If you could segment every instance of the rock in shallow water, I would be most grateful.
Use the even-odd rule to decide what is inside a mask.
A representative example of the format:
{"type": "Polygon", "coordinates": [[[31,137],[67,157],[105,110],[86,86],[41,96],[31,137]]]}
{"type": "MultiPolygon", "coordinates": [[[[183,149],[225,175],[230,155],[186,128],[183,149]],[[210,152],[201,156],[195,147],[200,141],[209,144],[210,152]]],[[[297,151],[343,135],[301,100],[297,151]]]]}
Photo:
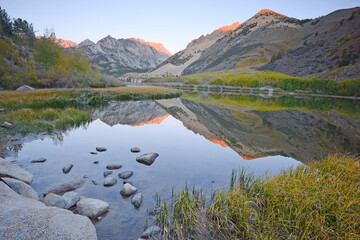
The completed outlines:
{"type": "Polygon", "coordinates": [[[143,200],[143,196],[142,193],[138,193],[132,197],[131,201],[133,205],[137,208],[139,208],[141,205],[143,200]]]}
{"type": "Polygon", "coordinates": [[[99,163],[99,161],[95,161],[92,163],[97,164],[99,163]]]}
{"type": "Polygon", "coordinates": [[[30,185],[33,180],[33,175],[29,172],[16,165],[11,163],[8,161],[4,159],[0,158],[0,177],[8,177],[17,179],[26,183],[30,185]]]}
{"type": "Polygon", "coordinates": [[[99,152],[103,152],[107,150],[106,148],[102,147],[96,147],[96,150],[99,152]]]}
{"type": "Polygon", "coordinates": [[[39,159],[32,160],[31,163],[42,163],[46,161],[48,159],[44,158],[37,158],[39,159]]]}
{"type": "Polygon", "coordinates": [[[86,181],[83,179],[75,178],[69,181],[59,185],[51,188],[45,192],[44,191],[44,195],[46,195],[50,193],[60,193],[69,191],[74,190],[81,187],[86,181]]]}
{"type": "Polygon", "coordinates": [[[11,178],[3,178],[3,179],[11,188],[13,190],[17,193],[24,197],[30,198],[35,200],[39,200],[37,192],[29,185],[21,181],[11,178]]]}
{"type": "Polygon", "coordinates": [[[50,206],[62,208],[65,208],[66,204],[66,201],[60,196],[56,194],[50,193],[48,195],[47,194],[43,200],[43,201],[46,206],[50,206]]]}
{"type": "Polygon", "coordinates": [[[129,149],[132,151],[130,152],[136,153],[140,152],[140,148],[136,147],[129,149]]]}
{"type": "Polygon", "coordinates": [[[97,181],[93,180],[92,181],[94,185],[98,185],[97,181]]]}
{"type": "Polygon", "coordinates": [[[90,154],[95,155],[98,153],[96,152],[90,152],[90,154]]]}
{"type": "Polygon", "coordinates": [[[120,191],[121,195],[124,196],[130,196],[136,192],[137,190],[137,188],[133,186],[129,183],[126,183],[120,191]]]}
{"type": "Polygon", "coordinates": [[[111,165],[107,165],[106,168],[110,170],[116,170],[121,168],[123,166],[120,164],[109,164],[111,165]]]}
{"type": "Polygon", "coordinates": [[[115,185],[117,183],[117,179],[116,179],[113,177],[107,177],[105,180],[103,185],[107,187],[115,185]]]}
{"type": "Polygon", "coordinates": [[[126,171],[122,172],[118,174],[119,178],[125,179],[129,178],[133,175],[133,171],[126,171]]]}
{"type": "Polygon", "coordinates": [[[156,226],[152,226],[148,228],[147,228],[145,232],[143,233],[141,237],[144,238],[148,238],[153,236],[157,234],[161,231],[160,227],[156,226]]]}
{"type": "Polygon", "coordinates": [[[74,191],[70,192],[67,192],[61,197],[65,200],[66,204],[64,208],[68,209],[73,206],[79,201],[80,201],[80,194],[76,192],[72,192],[74,191]]]}
{"type": "Polygon", "coordinates": [[[103,176],[106,177],[112,174],[113,171],[110,171],[106,170],[105,172],[104,170],[103,176]]]}
{"type": "Polygon", "coordinates": [[[109,204],[106,202],[101,200],[89,198],[83,198],[75,205],[77,206],[77,210],[79,214],[87,216],[91,218],[95,218],[100,215],[106,212],[109,208],[109,204]]]}
{"type": "Polygon", "coordinates": [[[44,203],[20,196],[12,190],[4,183],[0,181],[0,215],[2,220],[0,222],[0,239],[18,239],[16,240],[35,239],[39,240],[56,239],[81,240],[93,240],[97,239],[96,231],[94,226],[88,218],[83,216],[74,214],[70,211],[63,209],[51,207],[46,207],[44,203]]]}
{"type": "Polygon", "coordinates": [[[159,155],[160,154],[154,153],[146,153],[148,154],[144,154],[136,158],[137,163],[138,162],[149,166],[150,165],[152,165],[155,160],[159,155]]]}
{"type": "Polygon", "coordinates": [[[70,172],[73,166],[73,164],[69,164],[67,165],[62,169],[63,173],[67,174],[68,173],[70,172]]]}

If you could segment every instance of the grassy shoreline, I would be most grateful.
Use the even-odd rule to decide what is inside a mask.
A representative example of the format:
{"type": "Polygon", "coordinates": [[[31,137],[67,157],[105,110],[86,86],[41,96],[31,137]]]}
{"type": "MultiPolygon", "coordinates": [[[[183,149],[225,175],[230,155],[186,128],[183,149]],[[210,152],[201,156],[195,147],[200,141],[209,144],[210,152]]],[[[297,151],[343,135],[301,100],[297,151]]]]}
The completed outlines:
{"type": "Polygon", "coordinates": [[[8,135],[12,135],[20,133],[24,135],[29,133],[50,132],[57,130],[64,130],[70,127],[85,124],[92,120],[91,108],[105,105],[110,101],[146,100],[179,97],[182,93],[167,88],[159,87],[140,86],[138,87],[122,87],[112,88],[83,90],[79,89],[43,89],[32,91],[26,91],[22,92],[16,91],[0,91],[0,108],[7,112],[0,114],[0,123],[7,121],[14,125],[10,128],[0,128],[0,136],[8,135]]]}
{"type": "Polygon", "coordinates": [[[334,154],[318,161],[292,169],[283,171],[278,175],[266,177],[264,180],[240,171],[232,174],[229,188],[213,191],[208,200],[201,190],[186,186],[178,193],[174,195],[170,203],[164,201],[157,204],[162,206],[162,211],[156,215],[156,221],[161,224],[163,233],[166,239],[174,238],[179,239],[360,239],[360,163],[357,157],[334,154]]]}

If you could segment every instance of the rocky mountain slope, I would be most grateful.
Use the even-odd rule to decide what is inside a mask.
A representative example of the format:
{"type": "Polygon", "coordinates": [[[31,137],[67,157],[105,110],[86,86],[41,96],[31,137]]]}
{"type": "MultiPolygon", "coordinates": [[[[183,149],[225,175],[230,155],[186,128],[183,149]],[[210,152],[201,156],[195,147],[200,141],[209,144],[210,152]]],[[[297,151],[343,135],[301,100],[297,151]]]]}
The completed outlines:
{"type": "MultiPolygon", "coordinates": [[[[66,48],[73,47],[77,47],[78,44],[75,42],[68,40],[61,39],[57,38],[52,38],[51,41],[60,45],[61,47],[66,48]]],[[[41,39],[41,36],[36,36],[37,39],[41,39]]]]}
{"type": "Polygon", "coordinates": [[[115,39],[109,35],[95,43],[87,39],[80,43],[79,43],[78,47],[82,52],[84,54],[89,57],[92,64],[103,72],[115,76],[119,76],[128,72],[144,72],[155,68],[170,56],[166,53],[162,52],[147,44],[133,39],[115,39]]]}
{"type": "Polygon", "coordinates": [[[138,38],[130,38],[132,39],[144,44],[145,44],[154,48],[158,51],[161,52],[165,53],[169,56],[170,56],[174,55],[172,54],[167,50],[163,44],[159,43],[152,42],[146,41],[142,39],[138,38]]]}

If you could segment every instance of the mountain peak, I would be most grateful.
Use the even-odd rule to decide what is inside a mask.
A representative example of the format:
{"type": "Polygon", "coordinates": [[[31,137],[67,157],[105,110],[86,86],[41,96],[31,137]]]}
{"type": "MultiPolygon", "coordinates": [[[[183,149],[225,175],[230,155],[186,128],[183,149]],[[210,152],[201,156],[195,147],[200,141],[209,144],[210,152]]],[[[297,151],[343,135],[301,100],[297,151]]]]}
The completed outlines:
{"type": "Polygon", "coordinates": [[[157,50],[157,51],[162,52],[168,55],[168,56],[172,56],[172,54],[165,48],[163,44],[159,43],[151,42],[143,40],[145,39],[135,38],[129,38],[136,41],[147,45],[152,47],[157,50]]]}
{"type": "Polygon", "coordinates": [[[281,14],[277,12],[273,11],[269,9],[264,9],[260,10],[257,14],[256,12],[255,16],[257,15],[270,14],[274,14],[279,15],[284,17],[289,18],[288,16],[281,14]]]}
{"type": "Polygon", "coordinates": [[[231,31],[235,30],[240,24],[239,22],[236,22],[231,25],[227,25],[219,28],[216,30],[224,32],[231,31]]]}

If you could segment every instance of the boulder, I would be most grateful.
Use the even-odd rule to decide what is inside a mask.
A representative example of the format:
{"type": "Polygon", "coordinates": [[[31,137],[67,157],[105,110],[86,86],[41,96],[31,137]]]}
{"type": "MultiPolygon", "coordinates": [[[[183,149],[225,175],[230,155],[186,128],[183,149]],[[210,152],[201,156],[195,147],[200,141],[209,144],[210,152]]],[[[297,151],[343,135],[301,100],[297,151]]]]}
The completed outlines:
{"type": "Polygon", "coordinates": [[[73,206],[76,205],[77,202],[80,201],[80,194],[76,192],[72,191],[73,192],[66,192],[62,197],[65,201],[66,203],[64,208],[67,209],[68,209],[73,206]]]}
{"type": "Polygon", "coordinates": [[[30,185],[33,180],[33,175],[29,172],[16,165],[11,163],[8,161],[4,159],[0,158],[0,177],[8,177],[17,179],[26,183],[30,185]]]}
{"type": "Polygon", "coordinates": [[[96,150],[99,152],[103,152],[107,150],[106,148],[102,147],[96,147],[96,150]]]}
{"type": "Polygon", "coordinates": [[[152,226],[148,228],[147,228],[145,232],[140,236],[143,238],[148,238],[153,236],[157,234],[161,231],[160,227],[156,226],[152,226]]]}
{"type": "Polygon", "coordinates": [[[40,240],[45,240],[49,239],[58,240],[62,239],[77,240],[93,240],[97,239],[96,231],[94,226],[88,218],[80,215],[75,215],[70,211],[63,209],[45,206],[43,203],[32,199],[22,197],[9,188],[6,184],[0,181],[0,239],[15,240],[35,239],[40,240]]]}
{"type": "Polygon", "coordinates": [[[62,197],[58,195],[53,193],[50,193],[44,197],[43,201],[46,206],[58,207],[59,208],[65,208],[66,204],[66,202],[62,197]]]}
{"type": "Polygon", "coordinates": [[[126,171],[122,172],[118,174],[119,178],[125,179],[129,178],[133,175],[133,171],[126,171]]]}
{"type": "Polygon", "coordinates": [[[15,90],[18,91],[23,91],[28,90],[32,91],[35,89],[27,85],[23,85],[19,87],[15,90]]]}
{"type": "Polygon", "coordinates": [[[133,194],[137,191],[137,188],[133,186],[129,183],[125,183],[123,187],[120,191],[120,194],[123,196],[128,197],[126,196],[131,196],[133,194]]]}
{"type": "Polygon", "coordinates": [[[42,163],[46,161],[48,159],[44,158],[37,158],[39,159],[32,160],[31,163],[42,163]]]}
{"type": "Polygon", "coordinates": [[[111,165],[107,165],[106,168],[110,170],[116,170],[121,168],[123,166],[120,164],[109,164],[111,165]]]}
{"type": "Polygon", "coordinates": [[[67,174],[68,173],[70,172],[73,166],[73,164],[69,164],[67,165],[62,169],[63,173],[67,174]]]}
{"type": "Polygon", "coordinates": [[[148,154],[144,154],[136,158],[137,163],[138,162],[149,166],[152,165],[155,160],[159,155],[160,154],[154,153],[146,153],[148,154]]]}
{"type": "Polygon", "coordinates": [[[105,172],[104,170],[103,176],[106,177],[112,174],[113,171],[110,171],[106,170],[105,172]]]}
{"type": "Polygon", "coordinates": [[[107,177],[105,180],[103,185],[109,187],[107,186],[112,186],[116,184],[117,183],[117,179],[113,177],[107,177]]]}
{"type": "Polygon", "coordinates": [[[106,212],[109,208],[109,204],[106,202],[101,200],[89,198],[82,198],[76,205],[78,213],[82,215],[87,216],[91,218],[95,218],[100,215],[106,212]]]}
{"type": "Polygon", "coordinates": [[[143,196],[142,193],[138,193],[132,197],[131,201],[135,208],[139,208],[141,205],[143,200],[143,196]]]}
{"type": "Polygon", "coordinates": [[[29,198],[36,200],[39,200],[37,192],[29,185],[21,181],[11,178],[3,178],[3,179],[8,185],[14,191],[24,197],[29,198]]]}
{"type": "Polygon", "coordinates": [[[74,190],[81,187],[86,181],[86,180],[78,178],[75,178],[69,181],[51,188],[45,192],[44,191],[44,195],[46,195],[50,193],[61,193],[74,190]]]}
{"type": "Polygon", "coordinates": [[[12,126],[12,124],[6,121],[4,121],[1,125],[1,127],[6,128],[11,128],[12,126]]]}
{"type": "Polygon", "coordinates": [[[136,153],[140,152],[140,148],[136,147],[132,148],[129,150],[134,153],[136,153]]]}

